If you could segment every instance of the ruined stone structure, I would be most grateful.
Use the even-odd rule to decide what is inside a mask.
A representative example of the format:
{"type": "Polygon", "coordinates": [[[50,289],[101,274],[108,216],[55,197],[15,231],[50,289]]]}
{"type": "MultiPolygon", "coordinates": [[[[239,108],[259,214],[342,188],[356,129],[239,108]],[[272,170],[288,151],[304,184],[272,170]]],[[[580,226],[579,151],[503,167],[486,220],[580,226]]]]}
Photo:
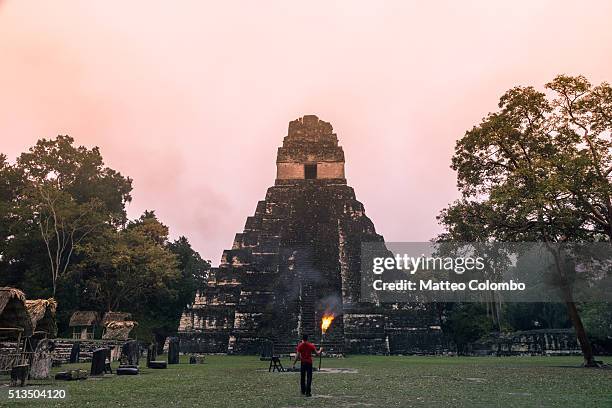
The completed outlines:
{"type": "Polygon", "coordinates": [[[541,329],[539,330],[533,330],[504,333],[495,332],[469,345],[467,353],[473,355],[487,355],[500,356],[523,355],[581,355],[581,350],[573,329],[541,329]]]}
{"type": "Polygon", "coordinates": [[[247,218],[244,231],[236,235],[232,248],[224,251],[219,267],[212,270],[208,285],[199,292],[193,304],[182,315],[179,331],[182,352],[258,353],[263,339],[272,340],[277,346],[293,344],[306,332],[316,341],[320,341],[321,331],[319,325],[323,312],[331,311],[338,315],[325,337],[325,347],[330,351],[357,353],[432,353],[441,351],[441,332],[431,311],[422,305],[378,305],[360,302],[360,258],[361,242],[383,242],[346,180],[344,171],[345,157],[332,126],[314,116],[305,116],[290,123],[283,145],[278,150],[276,183],[267,190],[265,200],[258,202],[254,215],[247,218]]]}

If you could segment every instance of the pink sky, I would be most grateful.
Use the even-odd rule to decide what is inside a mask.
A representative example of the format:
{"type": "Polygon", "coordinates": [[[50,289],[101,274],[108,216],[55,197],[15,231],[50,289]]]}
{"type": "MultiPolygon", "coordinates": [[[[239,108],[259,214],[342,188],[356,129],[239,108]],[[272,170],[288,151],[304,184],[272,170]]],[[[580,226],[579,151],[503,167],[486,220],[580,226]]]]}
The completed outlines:
{"type": "Polygon", "coordinates": [[[434,216],[457,197],[454,174],[449,167],[455,141],[494,108],[503,91],[517,84],[541,86],[559,73],[584,74],[594,82],[612,81],[612,1],[569,2],[536,0],[514,1],[293,1],[60,1],[0,0],[0,150],[12,160],[40,138],[69,133],[80,144],[100,147],[107,164],[134,179],[133,201],[128,208],[132,218],[146,209],[154,209],[171,230],[172,236],[186,235],[203,257],[217,264],[223,248],[228,248],[275,178],[275,156],[290,120],[310,113],[332,123],[345,150],[347,178],[379,232],[389,241],[425,241],[440,232],[434,216]]]}

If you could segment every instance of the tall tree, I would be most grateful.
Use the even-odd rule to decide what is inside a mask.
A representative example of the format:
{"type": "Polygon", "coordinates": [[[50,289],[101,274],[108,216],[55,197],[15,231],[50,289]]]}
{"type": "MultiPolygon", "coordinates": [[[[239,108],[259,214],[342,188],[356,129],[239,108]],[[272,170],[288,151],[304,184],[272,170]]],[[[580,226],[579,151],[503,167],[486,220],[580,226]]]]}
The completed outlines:
{"type": "Polygon", "coordinates": [[[17,161],[17,167],[24,173],[28,180],[36,186],[52,180],[58,189],[69,194],[74,201],[81,204],[96,200],[100,201],[114,225],[120,225],[126,222],[126,215],[125,204],[131,201],[132,179],[125,177],[115,170],[104,166],[104,162],[98,146],[90,149],[83,146],[75,146],[73,137],[60,135],[55,139],[42,139],[26,153],[21,154],[17,161]]]}
{"type": "Polygon", "coordinates": [[[58,311],[62,322],[66,322],[73,310],[83,308],[105,311],[121,309],[132,313],[140,323],[138,336],[165,335],[174,331],[185,305],[193,300],[195,292],[210,267],[191,247],[185,237],[169,243],[167,226],[160,222],[153,211],[146,211],[138,220],[128,221],[124,205],[131,200],[131,179],[105,166],[98,148],[89,149],[75,144],[71,137],[59,136],[50,140],[42,139],[27,152],[18,157],[16,164],[9,163],[4,155],[0,155],[0,285],[16,285],[33,297],[56,296],[62,306],[58,311]]]}
{"type": "Polygon", "coordinates": [[[10,241],[14,239],[14,225],[16,221],[15,207],[18,197],[18,190],[22,187],[23,179],[19,173],[8,161],[6,155],[0,154],[0,262],[6,262],[8,245],[10,241]]]}
{"type": "Polygon", "coordinates": [[[191,246],[186,237],[180,237],[176,240],[166,244],[167,249],[174,254],[177,260],[178,278],[169,283],[168,290],[174,296],[170,297],[166,292],[157,292],[146,298],[146,306],[147,312],[144,318],[158,344],[162,345],[167,337],[175,334],[182,314],[188,304],[192,302],[198,289],[202,287],[207,278],[210,265],[208,261],[203,260],[200,256],[191,246]]]}
{"type": "Polygon", "coordinates": [[[198,289],[202,288],[206,283],[211,266],[209,261],[202,259],[199,253],[194,250],[186,237],[182,236],[176,240],[168,244],[168,249],[177,256],[178,263],[178,267],[181,273],[180,279],[178,282],[178,294],[176,307],[178,311],[177,315],[180,316],[185,307],[192,302],[198,289]]]}
{"type": "Polygon", "coordinates": [[[30,196],[32,200],[30,210],[38,227],[40,234],[45,245],[50,267],[53,290],[53,297],[56,293],[58,280],[65,275],[72,261],[75,248],[83,242],[88,236],[101,228],[106,220],[100,209],[100,204],[96,199],[83,204],[77,203],[70,195],[59,189],[51,183],[46,183],[35,186],[30,196]]]}
{"type": "Polygon", "coordinates": [[[88,149],[82,146],[74,146],[74,140],[68,136],[59,136],[53,140],[42,139],[26,153],[22,154],[18,159],[15,168],[25,179],[20,199],[15,205],[20,215],[25,233],[32,233],[27,229],[34,224],[44,244],[51,278],[53,296],[55,296],[59,279],[65,276],[72,261],[76,247],[106,224],[116,226],[126,222],[125,203],[130,202],[131,180],[112,169],[105,167],[98,148],[88,149]]]}
{"type": "MultiPolygon", "coordinates": [[[[551,93],[550,97],[532,87],[517,87],[509,90],[501,97],[498,112],[491,113],[457,142],[451,168],[457,171],[458,185],[463,197],[441,213],[439,220],[448,229],[445,239],[475,236],[479,239],[493,239],[501,241],[538,241],[550,243],[611,239],[612,206],[610,202],[612,162],[609,135],[612,128],[612,91],[607,82],[593,88],[584,77],[559,76],[545,86],[551,93]]],[[[591,346],[570,290],[565,290],[564,297],[569,317],[575,329],[583,354],[586,366],[596,365],[591,346]]],[[[567,289],[567,284],[560,278],[561,286],[567,289]]],[[[564,278],[559,268],[559,277],[564,278]]]]}
{"type": "Polygon", "coordinates": [[[99,240],[81,248],[84,261],[79,264],[79,270],[83,271],[89,299],[102,305],[105,311],[117,311],[121,309],[136,312],[146,313],[146,300],[151,296],[158,296],[166,301],[173,301],[178,296],[173,286],[179,277],[176,256],[165,245],[167,241],[167,227],[160,223],[152,212],[147,212],[138,220],[130,223],[120,230],[106,229],[105,235],[99,240]]]}

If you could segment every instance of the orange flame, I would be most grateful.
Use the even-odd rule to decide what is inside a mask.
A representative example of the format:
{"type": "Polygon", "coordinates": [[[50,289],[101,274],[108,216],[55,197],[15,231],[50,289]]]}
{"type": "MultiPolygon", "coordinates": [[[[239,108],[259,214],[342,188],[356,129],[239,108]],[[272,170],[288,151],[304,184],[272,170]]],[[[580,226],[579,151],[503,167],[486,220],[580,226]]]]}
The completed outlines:
{"type": "Polygon", "coordinates": [[[321,329],[323,334],[325,334],[328,329],[333,321],[335,317],[333,314],[331,314],[325,313],[322,318],[321,325],[321,329]]]}

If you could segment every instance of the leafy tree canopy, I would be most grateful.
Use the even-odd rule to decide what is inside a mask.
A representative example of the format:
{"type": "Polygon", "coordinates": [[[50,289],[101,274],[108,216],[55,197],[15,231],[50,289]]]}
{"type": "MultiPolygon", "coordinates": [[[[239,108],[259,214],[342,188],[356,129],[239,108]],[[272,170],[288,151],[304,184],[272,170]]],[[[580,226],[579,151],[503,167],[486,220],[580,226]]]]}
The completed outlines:
{"type": "Polygon", "coordinates": [[[125,206],[131,201],[132,179],[105,165],[99,149],[80,146],[70,136],[59,136],[54,139],[42,139],[34,146],[18,157],[15,164],[10,164],[5,155],[0,155],[0,285],[18,286],[31,298],[55,296],[59,303],[60,328],[64,328],[71,313],[76,309],[130,312],[144,323],[139,330],[141,337],[150,337],[157,332],[169,333],[176,330],[183,307],[191,301],[209,267],[191,247],[185,237],[170,243],[168,228],[157,217],[154,211],[147,211],[136,220],[128,221],[125,206]]]}
{"type": "MultiPolygon", "coordinates": [[[[509,90],[500,98],[499,110],[488,115],[457,142],[451,168],[457,171],[457,181],[462,198],[441,212],[439,219],[447,231],[439,238],[443,240],[471,241],[476,240],[563,242],[612,240],[612,153],[610,135],[612,128],[612,88],[606,82],[594,87],[585,77],[560,75],[546,85],[545,91],[539,91],[532,87],[516,87],[509,90]]],[[[569,316],[576,331],[582,347],[586,365],[594,365],[593,354],[576,306],[570,291],[565,290],[565,300],[569,316]]]]}

